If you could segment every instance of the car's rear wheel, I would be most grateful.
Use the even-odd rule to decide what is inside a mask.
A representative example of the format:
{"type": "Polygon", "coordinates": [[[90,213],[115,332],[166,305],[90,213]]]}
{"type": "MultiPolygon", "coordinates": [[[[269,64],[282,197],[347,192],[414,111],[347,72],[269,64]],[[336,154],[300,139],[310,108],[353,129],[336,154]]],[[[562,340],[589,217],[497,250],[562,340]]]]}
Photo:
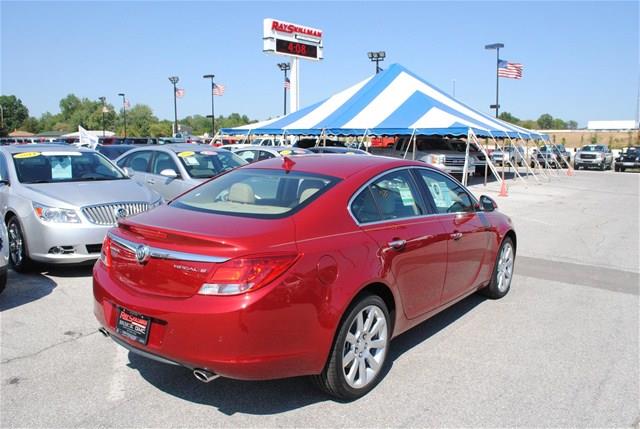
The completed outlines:
{"type": "Polygon", "coordinates": [[[6,269],[2,269],[4,270],[0,271],[0,294],[5,289],[7,281],[7,271],[6,269]]]}
{"type": "Polygon", "coordinates": [[[317,385],[323,390],[334,397],[345,400],[354,400],[364,395],[374,388],[380,380],[386,359],[391,335],[390,329],[391,325],[387,307],[383,300],[377,295],[366,295],[351,306],[339,329],[328,361],[322,373],[314,378],[317,385]]]}
{"type": "Polygon", "coordinates": [[[488,297],[494,299],[499,299],[506,295],[510,289],[513,273],[515,261],[515,247],[511,238],[507,236],[503,241],[498,253],[492,277],[489,285],[482,289],[481,292],[488,297]]]}
{"type": "Polygon", "coordinates": [[[9,239],[9,257],[11,265],[16,272],[26,272],[32,267],[33,263],[29,257],[26,243],[22,229],[17,217],[13,216],[9,220],[7,224],[7,228],[9,239]]]}

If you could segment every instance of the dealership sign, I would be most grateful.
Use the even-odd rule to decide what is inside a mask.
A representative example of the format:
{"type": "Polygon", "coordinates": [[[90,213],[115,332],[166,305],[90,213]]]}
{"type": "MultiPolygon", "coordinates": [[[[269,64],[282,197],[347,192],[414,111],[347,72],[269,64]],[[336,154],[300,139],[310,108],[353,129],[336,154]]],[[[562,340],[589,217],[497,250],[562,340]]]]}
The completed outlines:
{"type": "Polygon", "coordinates": [[[322,30],[274,19],[266,18],[263,23],[263,50],[274,54],[290,56],[314,60],[321,60],[323,56],[322,30]]]}

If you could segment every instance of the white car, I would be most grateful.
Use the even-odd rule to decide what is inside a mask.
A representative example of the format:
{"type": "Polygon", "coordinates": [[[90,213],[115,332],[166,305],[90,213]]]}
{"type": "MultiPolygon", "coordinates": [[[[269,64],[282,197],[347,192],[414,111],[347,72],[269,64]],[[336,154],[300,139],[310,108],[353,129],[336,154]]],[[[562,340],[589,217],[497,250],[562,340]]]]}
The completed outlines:
{"type": "Polygon", "coordinates": [[[5,289],[7,281],[8,262],[9,248],[9,244],[7,230],[3,222],[0,222],[0,293],[5,289]]]}
{"type": "Polygon", "coordinates": [[[292,156],[297,155],[312,154],[312,152],[306,149],[284,146],[276,146],[270,147],[264,146],[245,145],[231,149],[232,152],[249,163],[251,163],[262,160],[282,156],[292,156]]]}

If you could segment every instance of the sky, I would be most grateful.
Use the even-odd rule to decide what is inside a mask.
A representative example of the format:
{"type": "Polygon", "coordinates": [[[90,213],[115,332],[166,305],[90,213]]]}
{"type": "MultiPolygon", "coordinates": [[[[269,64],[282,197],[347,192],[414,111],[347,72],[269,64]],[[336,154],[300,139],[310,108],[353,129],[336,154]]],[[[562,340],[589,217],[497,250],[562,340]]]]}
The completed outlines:
{"type": "Polygon", "coordinates": [[[325,2],[292,1],[282,2],[179,2],[171,1],[109,2],[95,1],[73,2],[0,1],[0,87],[3,95],[16,95],[26,104],[32,116],[59,112],[59,100],[70,93],[93,99],[103,96],[113,105],[120,106],[119,92],[125,92],[131,104],[148,104],[160,119],[173,119],[173,92],[168,76],[178,75],[186,96],[178,100],[178,116],[211,114],[210,82],[201,77],[213,73],[226,90],[222,97],[216,97],[216,115],[237,112],[253,119],[264,119],[282,114],[283,76],[276,64],[287,58],[262,52],[263,18],[274,18],[316,28],[324,31],[324,61],[300,61],[300,107],[320,101],[372,75],[376,68],[367,57],[367,51],[386,51],[382,68],[397,62],[449,94],[455,85],[456,98],[488,114],[495,97],[495,52],[483,49],[487,43],[504,42],[500,58],[525,65],[522,80],[500,79],[500,108],[522,119],[537,119],[543,112],[585,126],[588,120],[636,119],[640,76],[639,57],[639,2],[541,2],[431,2],[427,1],[325,2]]]}

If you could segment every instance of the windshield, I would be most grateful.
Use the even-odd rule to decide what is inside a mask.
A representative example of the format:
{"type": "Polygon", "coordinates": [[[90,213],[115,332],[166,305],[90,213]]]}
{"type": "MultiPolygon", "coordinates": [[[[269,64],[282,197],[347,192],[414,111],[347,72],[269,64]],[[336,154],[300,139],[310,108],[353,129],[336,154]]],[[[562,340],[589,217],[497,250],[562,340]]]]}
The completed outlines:
{"type": "Polygon", "coordinates": [[[25,152],[12,154],[18,180],[22,183],[28,184],[35,183],[78,182],[82,181],[126,179],[119,169],[112,164],[103,156],[95,152],[57,151],[47,152],[25,152]]]}
{"type": "Polygon", "coordinates": [[[604,146],[599,145],[597,146],[586,146],[581,149],[581,151],[586,152],[602,152],[605,150],[604,146]]]}
{"type": "Polygon", "coordinates": [[[114,160],[120,156],[128,151],[133,149],[133,146],[123,145],[110,145],[108,146],[103,146],[98,148],[98,152],[102,153],[104,155],[111,160],[114,160]]]}
{"type": "Polygon", "coordinates": [[[258,218],[276,218],[288,215],[308,204],[332,186],[338,179],[332,177],[313,174],[278,170],[243,169],[233,171],[194,189],[171,203],[171,206],[198,211],[258,218]]]}
{"type": "Polygon", "coordinates": [[[225,171],[233,169],[248,163],[238,156],[228,151],[202,151],[198,152],[192,151],[184,151],[177,153],[177,155],[190,177],[195,178],[211,178],[225,171]]]}

